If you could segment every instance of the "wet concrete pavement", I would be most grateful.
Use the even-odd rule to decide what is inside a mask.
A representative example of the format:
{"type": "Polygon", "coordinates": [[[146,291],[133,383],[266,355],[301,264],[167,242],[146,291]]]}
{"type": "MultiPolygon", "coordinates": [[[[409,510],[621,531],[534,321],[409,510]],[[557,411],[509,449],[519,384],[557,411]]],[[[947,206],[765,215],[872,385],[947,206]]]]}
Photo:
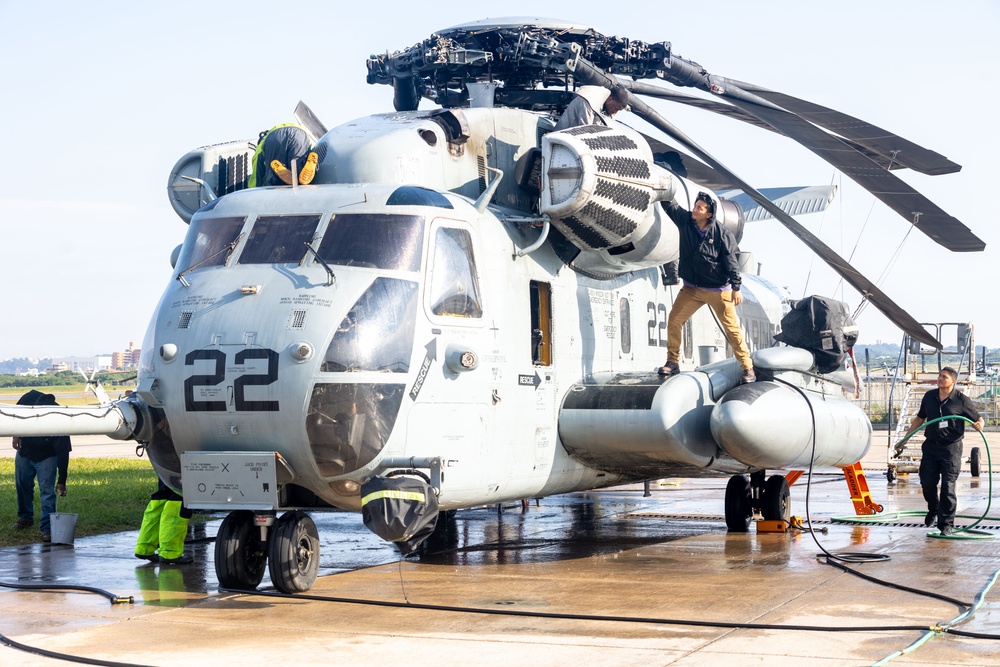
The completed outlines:
{"type": "MultiPolygon", "coordinates": [[[[0,590],[0,634],[28,646],[115,663],[167,666],[219,664],[264,665],[279,663],[362,665],[397,661],[471,665],[870,665],[921,639],[920,629],[955,618],[962,610],[956,604],[878,585],[822,563],[815,556],[820,549],[888,555],[889,560],[850,565],[868,575],[971,603],[1000,567],[1000,540],[945,540],[928,538],[918,515],[871,526],[835,523],[830,518],[854,513],[842,475],[815,474],[807,503],[817,534],[727,534],[722,516],[725,479],[667,480],[644,497],[641,485],[543,499],[523,513],[519,505],[462,510],[419,556],[401,560],[395,549],[370,533],[354,513],[313,513],[322,540],[320,578],[308,595],[287,598],[220,592],[215,578],[212,543],[221,515],[196,528],[188,540],[195,564],[169,567],[143,563],[132,556],[136,532],[77,539],[74,545],[30,546],[0,551],[0,583],[89,585],[135,599],[133,604],[113,605],[94,593],[0,590]],[[884,631],[840,632],[759,627],[737,628],[657,622],[662,620],[779,626],[905,628],[884,631]]],[[[1000,642],[939,634],[892,665],[1000,665],[1000,642]]],[[[883,475],[869,472],[868,486],[887,514],[924,506],[915,474],[889,487],[883,475]]],[[[1000,587],[988,591],[982,605],[960,630],[1000,636],[1000,587]]],[[[981,516],[986,508],[989,483],[962,475],[959,485],[960,513],[981,516]]],[[[56,665],[61,661],[0,645],[0,665],[56,665]]],[[[792,486],[793,514],[806,515],[806,479],[792,486]]],[[[981,525],[1000,535],[1000,518],[981,525]]],[[[266,574],[259,590],[274,592],[266,574]]]]}

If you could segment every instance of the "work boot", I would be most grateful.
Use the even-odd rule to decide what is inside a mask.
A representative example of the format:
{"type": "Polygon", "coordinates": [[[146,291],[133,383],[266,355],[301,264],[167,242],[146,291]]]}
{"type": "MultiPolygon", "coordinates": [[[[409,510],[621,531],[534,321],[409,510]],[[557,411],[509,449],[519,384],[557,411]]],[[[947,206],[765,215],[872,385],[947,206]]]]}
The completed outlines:
{"type": "Polygon", "coordinates": [[[283,182],[287,185],[292,185],[292,176],[290,171],[278,160],[272,160],[270,166],[275,175],[283,182]]]}
{"type": "Polygon", "coordinates": [[[143,554],[135,553],[134,555],[136,558],[146,560],[152,562],[159,562],[159,557],[155,554],[143,554]]]}
{"type": "Polygon", "coordinates": [[[23,519],[23,518],[15,521],[11,528],[14,530],[22,530],[30,527],[34,524],[32,519],[23,519]]]}
{"type": "Polygon", "coordinates": [[[307,157],[306,161],[299,173],[299,183],[303,185],[307,185],[311,183],[315,176],[318,160],[318,156],[316,152],[310,152],[307,157]]]}
{"type": "Polygon", "coordinates": [[[935,522],[937,518],[937,511],[930,511],[925,515],[924,523],[926,527],[931,527],[935,522]]]}
{"type": "Polygon", "coordinates": [[[667,377],[679,374],[679,365],[675,362],[669,362],[669,360],[666,364],[658,369],[658,375],[662,377],[667,377]]]}
{"type": "Polygon", "coordinates": [[[754,370],[751,368],[743,371],[742,375],[740,379],[740,384],[747,384],[755,382],[756,378],[754,370]]]}
{"type": "Polygon", "coordinates": [[[161,556],[159,558],[159,563],[162,565],[180,565],[193,563],[193,556],[186,554],[182,554],[181,556],[172,559],[161,556]]]}
{"type": "Polygon", "coordinates": [[[47,531],[41,531],[40,535],[43,543],[51,543],[51,533],[47,531]]]}
{"type": "Polygon", "coordinates": [[[953,526],[949,525],[944,525],[939,527],[939,531],[942,536],[947,536],[953,534],[954,530],[953,526]]]}

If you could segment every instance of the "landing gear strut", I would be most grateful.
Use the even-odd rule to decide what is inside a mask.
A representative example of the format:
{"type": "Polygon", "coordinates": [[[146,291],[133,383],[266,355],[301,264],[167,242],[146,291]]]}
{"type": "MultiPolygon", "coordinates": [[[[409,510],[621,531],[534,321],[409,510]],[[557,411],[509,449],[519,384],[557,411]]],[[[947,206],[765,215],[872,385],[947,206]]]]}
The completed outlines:
{"type": "Polygon", "coordinates": [[[776,475],[766,478],[765,471],[756,471],[748,477],[744,475],[734,475],[728,482],[725,497],[725,516],[727,528],[730,532],[748,532],[754,512],[759,512],[765,520],[781,520],[787,522],[791,520],[789,484],[783,475],[776,475]]]}

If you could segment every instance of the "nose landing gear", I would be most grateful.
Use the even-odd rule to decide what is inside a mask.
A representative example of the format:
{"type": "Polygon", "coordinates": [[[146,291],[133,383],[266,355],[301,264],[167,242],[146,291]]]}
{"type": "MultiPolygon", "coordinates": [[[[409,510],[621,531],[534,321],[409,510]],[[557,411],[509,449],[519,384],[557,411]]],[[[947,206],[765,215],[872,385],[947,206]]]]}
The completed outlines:
{"type": "Polygon", "coordinates": [[[252,589],[260,584],[266,567],[268,567],[273,586],[283,593],[303,592],[310,589],[317,579],[320,549],[317,528],[309,515],[299,510],[287,512],[276,520],[267,516],[257,517],[251,510],[238,510],[232,512],[224,519],[216,537],[215,554],[216,573],[221,587],[252,589]]]}

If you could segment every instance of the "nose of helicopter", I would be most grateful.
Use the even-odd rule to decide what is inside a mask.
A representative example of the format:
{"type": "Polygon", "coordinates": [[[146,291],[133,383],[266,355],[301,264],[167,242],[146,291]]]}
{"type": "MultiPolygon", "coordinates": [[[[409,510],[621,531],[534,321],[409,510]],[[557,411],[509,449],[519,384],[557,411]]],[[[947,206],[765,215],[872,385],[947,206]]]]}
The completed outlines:
{"type": "Polygon", "coordinates": [[[395,423],[405,391],[405,383],[319,383],[314,387],[306,420],[306,425],[310,448],[321,475],[330,477],[349,473],[371,462],[383,449],[395,423]]]}

